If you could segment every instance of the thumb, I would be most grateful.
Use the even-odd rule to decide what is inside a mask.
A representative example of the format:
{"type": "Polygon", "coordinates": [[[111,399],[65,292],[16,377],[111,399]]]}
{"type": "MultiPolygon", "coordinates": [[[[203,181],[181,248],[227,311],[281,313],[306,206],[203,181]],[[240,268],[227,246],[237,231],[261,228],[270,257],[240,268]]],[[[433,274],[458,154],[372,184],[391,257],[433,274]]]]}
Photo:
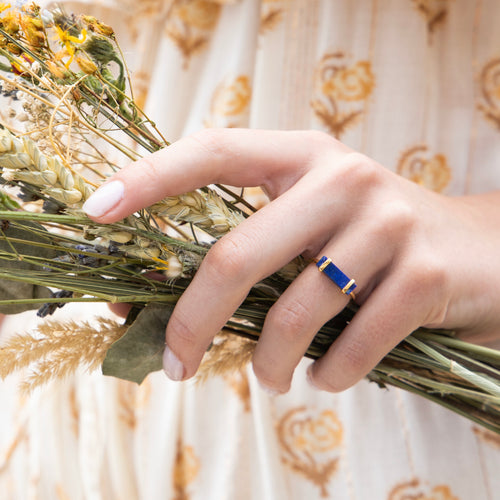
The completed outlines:
{"type": "Polygon", "coordinates": [[[218,183],[241,187],[263,185],[273,198],[290,187],[307,169],[311,159],[318,147],[323,150],[325,145],[332,146],[332,138],[318,132],[272,131],[241,129],[205,129],[127,166],[109,179],[87,200],[83,207],[88,216],[99,222],[108,223],[120,220],[142,208],[152,205],[167,196],[173,196],[185,193],[206,185],[218,183]]]}

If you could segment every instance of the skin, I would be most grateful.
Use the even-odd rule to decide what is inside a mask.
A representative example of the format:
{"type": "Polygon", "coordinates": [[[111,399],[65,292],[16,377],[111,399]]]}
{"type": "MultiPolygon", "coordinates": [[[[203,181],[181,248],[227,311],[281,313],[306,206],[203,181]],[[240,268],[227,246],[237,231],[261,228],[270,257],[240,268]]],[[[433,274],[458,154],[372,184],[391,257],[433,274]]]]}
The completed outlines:
{"type": "MultiPolygon", "coordinates": [[[[256,282],[279,269],[299,254],[309,258],[327,256],[358,284],[355,301],[361,306],[359,312],[327,353],[308,368],[309,380],[315,387],[334,392],[344,390],[363,378],[392,348],[419,326],[453,328],[477,341],[491,338],[500,328],[500,258],[500,192],[450,198],[427,190],[395,174],[326,134],[310,131],[206,130],[185,138],[171,146],[125,168],[109,180],[123,182],[124,195],[116,205],[94,220],[112,223],[167,196],[177,195],[214,182],[238,186],[261,186],[272,201],[215,244],[177,305],[165,333],[169,356],[181,363],[176,379],[192,378],[209,344],[256,282]]],[[[296,279],[268,313],[253,359],[253,369],[262,385],[274,393],[284,393],[290,388],[293,372],[320,326],[343,309],[349,299],[312,264],[296,279]]]]}

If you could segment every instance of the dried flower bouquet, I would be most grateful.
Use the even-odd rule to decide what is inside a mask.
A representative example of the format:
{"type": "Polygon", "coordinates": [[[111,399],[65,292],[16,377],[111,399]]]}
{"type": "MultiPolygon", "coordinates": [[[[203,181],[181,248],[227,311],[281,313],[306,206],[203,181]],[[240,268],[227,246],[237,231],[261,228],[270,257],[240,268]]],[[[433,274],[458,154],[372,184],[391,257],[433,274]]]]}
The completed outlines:
{"type": "MultiPolygon", "coordinates": [[[[132,160],[169,145],[150,120],[135,104],[124,60],[112,29],[93,17],[69,15],[59,9],[43,10],[34,3],[15,8],[0,1],[0,82],[3,104],[0,113],[0,180],[3,185],[0,195],[0,312],[10,314],[37,308],[39,316],[47,316],[67,302],[128,302],[134,305],[125,325],[102,319],[96,329],[85,323],[48,322],[33,333],[14,336],[0,348],[0,377],[19,369],[31,368],[25,384],[29,389],[53,377],[62,377],[79,366],[102,367],[103,373],[140,383],[149,372],[160,369],[165,327],[175,302],[183,292],[211,245],[255,210],[239,193],[225,186],[213,186],[162,201],[116,224],[100,225],[87,218],[80,207],[103,180],[119,168],[124,159],[132,160]]],[[[461,341],[452,332],[419,329],[389,353],[367,377],[382,387],[392,385],[420,394],[500,434],[500,352],[461,341]]],[[[300,258],[255,286],[208,352],[202,376],[209,376],[247,363],[269,307],[306,264],[300,258]]],[[[352,304],[322,328],[308,349],[307,357],[320,357],[356,313],[356,306],[352,304]]]]}

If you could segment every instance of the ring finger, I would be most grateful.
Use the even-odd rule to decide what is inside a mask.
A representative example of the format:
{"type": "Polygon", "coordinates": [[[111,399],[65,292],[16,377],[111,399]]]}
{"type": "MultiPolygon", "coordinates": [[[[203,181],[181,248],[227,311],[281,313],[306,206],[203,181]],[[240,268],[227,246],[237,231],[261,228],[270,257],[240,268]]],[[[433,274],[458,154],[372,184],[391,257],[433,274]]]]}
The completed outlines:
{"type": "MultiPolygon", "coordinates": [[[[321,273],[316,265],[311,264],[292,283],[268,312],[260,338],[253,359],[254,372],[263,386],[274,392],[282,393],[289,389],[294,369],[300,361],[316,334],[324,324],[340,312],[346,305],[349,299],[341,290],[325,273],[321,273]]],[[[320,251],[320,256],[331,257],[334,263],[350,278],[355,278],[357,285],[356,292],[362,301],[376,285],[380,273],[390,265],[393,256],[389,250],[381,251],[387,243],[380,234],[363,232],[353,228],[334,238],[320,251]]]]}

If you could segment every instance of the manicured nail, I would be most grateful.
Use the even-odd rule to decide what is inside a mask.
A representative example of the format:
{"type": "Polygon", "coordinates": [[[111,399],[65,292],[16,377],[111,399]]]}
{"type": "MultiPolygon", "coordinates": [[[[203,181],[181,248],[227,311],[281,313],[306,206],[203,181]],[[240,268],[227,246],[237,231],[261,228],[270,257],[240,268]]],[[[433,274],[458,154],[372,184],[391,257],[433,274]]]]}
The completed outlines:
{"type": "Polygon", "coordinates": [[[83,211],[88,215],[92,217],[99,217],[110,211],[114,207],[124,198],[124,184],[120,181],[112,181],[106,184],[105,184],[93,193],[83,205],[83,211]]]}
{"type": "Polygon", "coordinates": [[[315,384],[313,381],[312,374],[312,367],[314,363],[311,363],[308,367],[306,371],[306,379],[311,388],[312,388],[318,391],[320,390],[315,384]]]}
{"type": "Polygon", "coordinates": [[[184,377],[184,368],[182,363],[172,351],[166,346],[164,351],[163,358],[163,368],[166,374],[171,380],[176,381],[181,381],[184,377]]]}
{"type": "Polygon", "coordinates": [[[269,387],[258,381],[259,383],[260,388],[267,394],[270,396],[276,396],[280,394],[281,394],[281,392],[275,389],[269,387]]]}

